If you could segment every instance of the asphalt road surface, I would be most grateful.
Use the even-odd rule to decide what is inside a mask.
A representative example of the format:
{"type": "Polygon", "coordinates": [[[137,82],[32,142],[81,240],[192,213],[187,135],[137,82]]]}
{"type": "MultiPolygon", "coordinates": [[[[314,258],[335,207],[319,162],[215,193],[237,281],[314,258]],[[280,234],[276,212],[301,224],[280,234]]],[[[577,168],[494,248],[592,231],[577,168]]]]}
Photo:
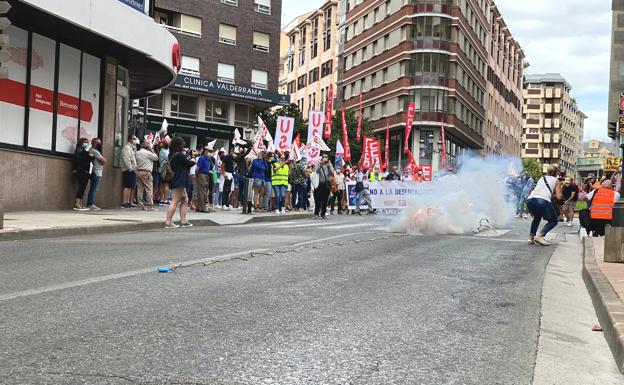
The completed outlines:
{"type": "Polygon", "coordinates": [[[183,229],[0,243],[0,384],[286,384],[532,384],[539,328],[540,296],[545,267],[554,249],[525,244],[526,221],[498,240],[463,236],[408,236],[383,232],[383,218],[347,216],[324,221],[306,220],[269,224],[183,229]],[[161,275],[155,268],[172,262],[190,265],[161,275]]]}

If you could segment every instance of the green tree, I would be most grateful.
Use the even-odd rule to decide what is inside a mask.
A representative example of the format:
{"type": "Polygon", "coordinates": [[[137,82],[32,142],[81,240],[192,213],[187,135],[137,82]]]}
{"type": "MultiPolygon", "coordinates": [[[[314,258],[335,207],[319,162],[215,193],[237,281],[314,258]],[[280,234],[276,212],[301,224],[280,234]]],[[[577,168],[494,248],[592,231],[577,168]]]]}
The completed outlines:
{"type": "Polygon", "coordinates": [[[526,172],[536,181],[540,179],[543,175],[542,166],[541,162],[535,158],[524,158],[522,164],[523,162],[523,167],[526,172]]]}

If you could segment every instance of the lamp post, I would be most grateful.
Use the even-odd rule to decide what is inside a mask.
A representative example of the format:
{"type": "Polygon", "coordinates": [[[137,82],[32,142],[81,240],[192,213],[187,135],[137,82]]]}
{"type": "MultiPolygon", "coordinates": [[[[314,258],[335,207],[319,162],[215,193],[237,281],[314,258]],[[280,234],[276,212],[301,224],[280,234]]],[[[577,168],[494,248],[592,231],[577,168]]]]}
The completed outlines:
{"type": "MultiPolygon", "coordinates": [[[[619,193],[621,198],[616,202],[612,212],[612,216],[611,227],[624,227],[624,181],[622,177],[621,178],[620,189],[619,193]]],[[[619,146],[624,159],[624,134],[618,134],[619,146]]]]}

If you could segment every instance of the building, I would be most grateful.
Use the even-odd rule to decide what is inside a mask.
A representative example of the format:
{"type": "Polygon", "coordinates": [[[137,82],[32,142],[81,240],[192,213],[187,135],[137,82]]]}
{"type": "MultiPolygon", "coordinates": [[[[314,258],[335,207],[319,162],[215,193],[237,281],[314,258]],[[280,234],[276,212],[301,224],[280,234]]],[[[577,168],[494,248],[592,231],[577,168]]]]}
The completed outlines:
{"type": "Polygon", "coordinates": [[[179,49],[175,36],[153,22],[142,2],[126,0],[86,0],[69,2],[62,0],[9,0],[11,7],[7,15],[12,25],[1,32],[9,37],[8,45],[0,50],[0,104],[0,164],[0,194],[6,210],[68,209],[72,207],[76,186],[72,176],[74,150],[79,137],[100,137],[103,142],[102,153],[108,160],[100,186],[97,204],[103,207],[116,206],[121,200],[122,187],[119,154],[129,132],[127,115],[130,99],[139,98],[168,85],[175,79],[179,49]]]}
{"type": "MultiPolygon", "coordinates": [[[[618,132],[618,124],[620,117],[620,113],[624,108],[620,108],[620,97],[624,92],[624,53],[624,1],[616,0],[612,0],[612,30],[611,47],[610,70],[609,86],[608,109],[608,134],[610,138],[617,139],[616,143],[618,143],[621,147],[624,143],[624,136],[620,136],[618,132]]],[[[621,128],[624,130],[624,120],[621,128]]]]}
{"type": "Polygon", "coordinates": [[[285,41],[282,46],[283,69],[282,76],[282,91],[290,95],[292,103],[296,103],[306,118],[310,110],[324,110],[329,92],[330,84],[336,85],[337,77],[337,57],[339,41],[338,28],[338,0],[328,0],[319,9],[297,18],[282,31],[285,41]]]}
{"type": "Polygon", "coordinates": [[[522,147],[522,138],[523,70],[527,65],[524,61],[525,56],[519,44],[512,36],[499,10],[494,2],[490,1],[489,19],[491,24],[489,32],[487,88],[486,101],[485,147],[483,153],[490,154],[520,156],[522,147]]]}
{"type": "Polygon", "coordinates": [[[154,19],[178,38],[182,53],[182,61],[180,73],[173,84],[159,94],[149,98],[147,104],[147,131],[159,131],[164,119],[169,123],[168,131],[177,136],[183,137],[192,148],[218,138],[217,146],[227,148],[236,128],[244,135],[249,137],[256,122],[256,113],[278,104],[289,105],[289,98],[278,93],[280,25],[281,17],[281,0],[211,0],[209,6],[205,0],[155,0],[154,19]]]}
{"type": "Polygon", "coordinates": [[[601,177],[605,172],[610,175],[614,170],[609,168],[608,159],[617,158],[619,152],[614,142],[602,142],[598,140],[589,140],[583,144],[581,156],[578,159],[576,164],[577,170],[576,179],[580,181],[592,174],[597,177],[601,177]]]}
{"type": "Polygon", "coordinates": [[[410,102],[416,102],[416,112],[408,144],[419,165],[432,165],[434,173],[441,162],[441,124],[445,127],[446,164],[453,168],[460,156],[470,150],[488,153],[517,153],[520,106],[519,100],[524,55],[518,44],[512,39],[493,2],[488,0],[471,1],[465,0],[420,1],[415,2],[400,0],[346,0],[344,8],[344,22],[340,27],[344,32],[339,83],[340,97],[348,108],[358,108],[360,93],[363,100],[363,116],[372,120],[377,131],[383,131],[388,124],[391,130],[390,147],[390,164],[407,165],[404,153],[405,113],[410,102]],[[498,107],[488,114],[488,103],[498,107]]]}
{"type": "Polygon", "coordinates": [[[588,117],[577,107],[575,99],[570,96],[571,86],[560,74],[538,74],[526,76],[524,82],[524,100],[523,113],[524,129],[522,158],[537,158],[542,164],[545,172],[549,165],[554,164],[559,166],[560,170],[573,177],[576,173],[576,167],[577,159],[581,156],[584,124],[584,120],[588,117]]]}
{"type": "Polygon", "coordinates": [[[297,16],[284,27],[282,29],[280,35],[280,55],[279,70],[278,91],[282,94],[287,94],[288,90],[289,58],[295,55],[294,47],[290,47],[290,40],[288,33],[294,29],[298,24],[306,18],[311,13],[307,13],[302,15],[297,16]]]}

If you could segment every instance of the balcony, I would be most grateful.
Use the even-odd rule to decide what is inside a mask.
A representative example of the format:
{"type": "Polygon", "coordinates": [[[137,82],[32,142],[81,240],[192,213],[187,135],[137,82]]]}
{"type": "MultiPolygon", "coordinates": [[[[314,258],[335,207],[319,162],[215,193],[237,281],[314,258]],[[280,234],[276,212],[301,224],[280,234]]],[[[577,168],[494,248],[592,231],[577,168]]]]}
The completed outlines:
{"type": "Polygon", "coordinates": [[[437,86],[448,87],[448,78],[445,76],[440,76],[436,74],[418,74],[413,76],[412,85],[428,85],[437,86]]]}
{"type": "Polygon", "coordinates": [[[525,119],[523,122],[525,127],[528,128],[541,128],[541,120],[539,119],[525,119]]]}
{"type": "Polygon", "coordinates": [[[413,42],[413,47],[416,49],[433,49],[445,51],[450,52],[450,42],[445,40],[440,40],[428,38],[416,38],[413,42]]]}
{"type": "Polygon", "coordinates": [[[523,137],[523,142],[528,143],[540,143],[542,140],[542,135],[540,134],[524,134],[523,137]]]}
{"type": "Polygon", "coordinates": [[[543,97],[543,92],[541,88],[529,88],[531,89],[527,89],[527,94],[532,97],[539,97],[539,98],[543,97]]]}
{"type": "Polygon", "coordinates": [[[522,149],[522,157],[527,158],[540,158],[542,157],[542,153],[541,150],[537,149],[522,149]]]}
{"type": "Polygon", "coordinates": [[[414,13],[432,13],[445,14],[452,15],[452,9],[450,5],[446,4],[441,4],[440,1],[422,1],[413,6],[414,13]]]}

